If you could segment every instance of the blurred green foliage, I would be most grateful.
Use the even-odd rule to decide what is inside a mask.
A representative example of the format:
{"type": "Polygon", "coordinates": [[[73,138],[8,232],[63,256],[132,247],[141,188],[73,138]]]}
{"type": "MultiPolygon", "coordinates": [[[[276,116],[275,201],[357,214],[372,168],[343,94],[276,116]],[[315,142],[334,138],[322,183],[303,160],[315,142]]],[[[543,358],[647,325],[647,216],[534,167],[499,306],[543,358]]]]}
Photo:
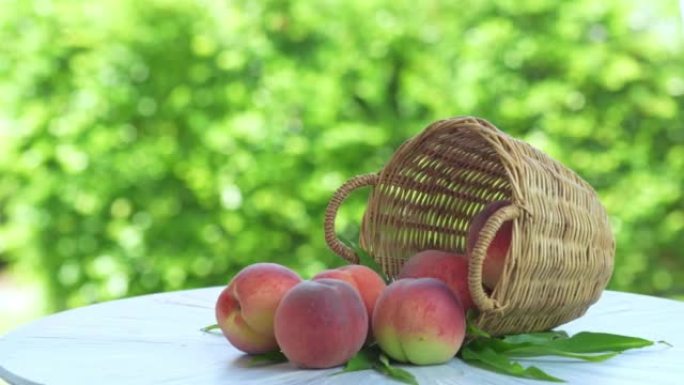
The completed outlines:
{"type": "MultiPolygon", "coordinates": [[[[597,188],[612,217],[618,243],[616,266],[610,288],[676,297],[684,295],[684,53],[676,2],[511,0],[432,1],[418,2],[380,0],[272,1],[101,0],[96,2],[3,0],[0,23],[0,261],[30,273],[46,287],[52,310],[135,294],[221,284],[246,263],[269,260],[293,267],[305,276],[339,262],[326,248],[322,232],[322,213],[332,192],[348,177],[380,169],[398,145],[436,119],[457,115],[483,116],[511,134],[526,140],[573,168],[597,188]]],[[[364,209],[365,194],[358,193],[345,205],[338,220],[341,233],[353,234],[364,209]]]]}

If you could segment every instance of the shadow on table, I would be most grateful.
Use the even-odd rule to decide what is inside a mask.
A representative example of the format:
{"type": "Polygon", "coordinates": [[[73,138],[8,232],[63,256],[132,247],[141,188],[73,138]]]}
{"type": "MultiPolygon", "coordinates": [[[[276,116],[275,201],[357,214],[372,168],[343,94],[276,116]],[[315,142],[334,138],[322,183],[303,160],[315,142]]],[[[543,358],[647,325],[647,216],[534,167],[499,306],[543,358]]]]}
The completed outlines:
{"type": "Polygon", "coordinates": [[[311,370],[297,368],[289,362],[279,363],[263,363],[255,364],[252,362],[253,356],[245,354],[238,357],[227,363],[226,370],[231,374],[231,380],[235,380],[241,384],[248,384],[252,383],[261,385],[278,384],[303,384],[310,383],[314,384],[325,383],[325,378],[342,368],[323,369],[311,370]],[[237,369],[248,369],[246,370],[235,370],[237,369]]]}

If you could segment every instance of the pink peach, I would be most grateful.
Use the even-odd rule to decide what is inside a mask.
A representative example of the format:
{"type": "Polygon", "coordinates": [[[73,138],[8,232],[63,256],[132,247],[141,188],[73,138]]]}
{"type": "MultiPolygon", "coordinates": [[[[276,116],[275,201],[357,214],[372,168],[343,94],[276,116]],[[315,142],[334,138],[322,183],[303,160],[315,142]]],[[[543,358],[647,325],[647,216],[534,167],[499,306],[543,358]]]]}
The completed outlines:
{"type": "Polygon", "coordinates": [[[233,277],[229,284],[220,294],[216,303],[215,312],[217,322],[227,340],[238,349],[249,354],[258,354],[276,350],[278,347],[274,332],[274,317],[278,306],[284,294],[302,280],[296,273],[285,267],[274,263],[257,263],[246,267],[233,277]]]}
{"type": "MultiPolygon", "coordinates": [[[[492,290],[495,287],[499,280],[503,271],[508,251],[512,238],[512,231],[513,225],[512,221],[505,221],[495,235],[487,250],[487,254],[483,262],[482,275],[484,285],[492,290]]],[[[500,209],[511,204],[509,200],[500,200],[489,204],[471,220],[467,241],[467,255],[471,256],[479,235],[487,220],[500,209]]]]}
{"type": "Polygon", "coordinates": [[[414,255],[404,264],[397,278],[435,278],[440,280],[448,286],[460,301],[465,311],[475,307],[470,292],[468,284],[468,260],[464,255],[437,250],[425,250],[414,255]]]}
{"type": "Polygon", "coordinates": [[[404,278],[394,282],[385,289],[378,300],[374,311],[372,320],[376,340],[383,351],[392,358],[398,361],[422,365],[439,364],[449,361],[459,350],[464,340],[466,323],[464,311],[454,294],[443,282],[434,278],[404,278]]]}
{"type": "Polygon", "coordinates": [[[292,288],[283,298],[276,312],[275,321],[275,336],[283,354],[296,366],[304,368],[328,368],[344,364],[359,351],[365,342],[368,331],[368,316],[360,295],[349,283],[336,279],[318,279],[314,281],[305,281],[292,288]]]}
{"type": "MultiPolygon", "coordinates": [[[[322,271],[311,279],[316,280],[324,278],[337,279],[347,282],[357,289],[364,303],[368,315],[369,321],[372,316],[373,309],[378,298],[382,291],[386,286],[384,280],[373,270],[366,266],[355,264],[343,266],[339,268],[322,271]]],[[[369,337],[371,332],[369,329],[369,337]]]]}

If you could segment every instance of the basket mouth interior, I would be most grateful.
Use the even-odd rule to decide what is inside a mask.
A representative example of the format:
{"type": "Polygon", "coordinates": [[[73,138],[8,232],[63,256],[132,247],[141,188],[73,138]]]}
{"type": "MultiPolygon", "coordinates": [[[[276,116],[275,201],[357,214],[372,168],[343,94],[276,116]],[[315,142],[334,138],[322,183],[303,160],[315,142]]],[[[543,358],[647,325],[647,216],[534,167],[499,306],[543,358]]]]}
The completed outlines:
{"type": "Polygon", "coordinates": [[[362,242],[370,246],[375,255],[383,259],[391,275],[396,274],[405,260],[420,250],[434,249],[465,254],[468,230],[472,219],[491,202],[512,199],[511,179],[496,149],[483,134],[487,129],[474,122],[470,124],[450,124],[429,128],[403,145],[383,169],[378,182],[370,198],[363,225],[362,242]]]}

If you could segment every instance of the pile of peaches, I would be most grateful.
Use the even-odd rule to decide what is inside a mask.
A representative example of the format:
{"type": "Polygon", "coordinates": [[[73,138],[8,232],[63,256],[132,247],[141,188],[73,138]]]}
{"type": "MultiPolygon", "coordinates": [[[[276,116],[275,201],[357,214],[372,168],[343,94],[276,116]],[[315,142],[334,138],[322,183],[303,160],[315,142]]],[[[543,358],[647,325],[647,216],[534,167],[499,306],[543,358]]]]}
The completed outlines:
{"type": "MultiPolygon", "coordinates": [[[[303,280],[292,270],[274,263],[256,263],[241,270],[220,294],[215,307],[217,322],[223,334],[234,347],[248,354],[261,354],[279,350],[296,366],[304,368],[327,368],[342,365],[355,355],[367,343],[376,343],[385,354],[395,360],[420,365],[444,363],[454,357],[463,343],[466,329],[466,312],[474,306],[468,286],[468,258],[486,220],[509,201],[498,201],[490,204],[472,220],[468,234],[466,255],[434,250],[426,250],[418,253],[406,261],[396,279],[388,285],[378,273],[364,265],[350,265],[320,272],[310,280],[303,280]]],[[[483,265],[483,285],[491,290],[500,278],[512,235],[512,222],[505,222],[496,234],[488,249],[483,265]]]]}

